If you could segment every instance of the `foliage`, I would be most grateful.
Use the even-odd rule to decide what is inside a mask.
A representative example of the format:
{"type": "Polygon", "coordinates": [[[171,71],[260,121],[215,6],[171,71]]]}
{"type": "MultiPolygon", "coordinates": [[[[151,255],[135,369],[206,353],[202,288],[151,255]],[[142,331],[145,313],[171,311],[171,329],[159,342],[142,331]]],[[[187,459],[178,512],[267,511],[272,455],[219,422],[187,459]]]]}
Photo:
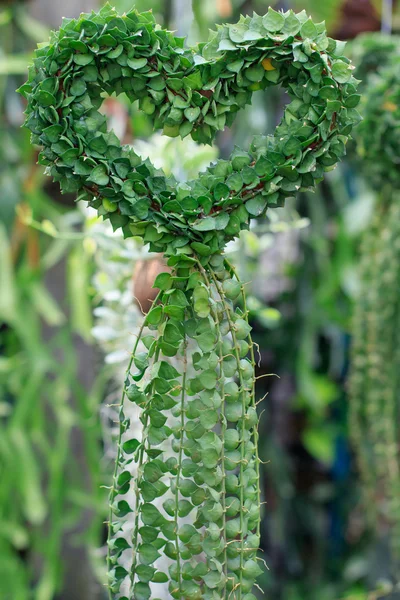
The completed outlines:
{"type": "MultiPolygon", "coordinates": [[[[63,309],[43,285],[43,277],[65,251],[59,240],[47,246],[41,245],[35,231],[30,232],[19,222],[18,227],[23,236],[17,244],[15,229],[11,242],[1,227],[1,256],[0,278],[2,289],[0,309],[2,359],[0,376],[1,414],[0,460],[2,475],[0,506],[1,524],[0,545],[2,558],[0,570],[0,596],[6,600],[22,599],[51,600],[60,588],[63,578],[60,553],[66,533],[80,521],[83,508],[101,512],[100,498],[104,496],[99,487],[101,476],[99,459],[101,455],[99,421],[92,418],[101,398],[101,384],[87,393],[77,379],[78,365],[74,351],[73,321],[68,322],[63,309]],[[78,428],[81,433],[84,446],[84,456],[90,469],[90,480],[85,482],[71,450],[71,434],[78,428]],[[31,268],[23,258],[26,252],[28,261],[38,260],[31,268]],[[71,392],[76,398],[75,412],[71,406],[71,392]],[[45,534],[46,526],[52,530],[45,534]]],[[[77,303],[87,291],[85,272],[81,269],[78,282],[71,272],[69,280],[75,290],[77,303]]],[[[96,517],[86,529],[86,543],[98,543],[100,521],[96,517]]],[[[82,248],[78,246],[72,255],[84,267],[82,248]]],[[[75,307],[75,300],[71,306],[82,315],[82,303],[75,307]]],[[[44,204],[48,214],[50,207],[46,198],[44,204]]]]}
{"type": "Polygon", "coordinates": [[[361,80],[360,88],[362,89],[372,84],[371,77],[392,62],[395,55],[400,55],[400,37],[393,35],[389,35],[374,32],[376,33],[365,33],[359,36],[351,43],[349,52],[356,67],[355,76],[361,80]]]}
{"type": "Polygon", "coordinates": [[[290,11],[285,16],[272,10],[263,18],[244,19],[239,24],[223,27],[195,52],[183,49],[181,41],[162,30],[157,30],[151,16],[132,13],[118,19],[112,9],[105,7],[98,16],[67,22],[48,45],[38,50],[29,83],[20,90],[29,99],[27,125],[33,133],[32,141],[45,145],[40,160],[65,191],[85,190],[79,196],[109,218],[115,228],[122,227],[125,235],[139,235],[151,242],[150,249],[171,254],[177,250],[172,233],[184,235],[187,241],[178,252],[201,252],[198,245],[205,242],[214,253],[247,226],[251,216],[259,216],[270,206],[278,205],[295,191],[314,188],[326,169],[334,166],[345,151],[345,143],[354,123],[358,122],[356,84],[347,60],[341,56],[341,45],[327,38],[321,26],[315,26],[303,12],[297,17],[290,11]],[[290,92],[292,100],[273,137],[254,139],[249,153],[236,149],[228,161],[219,161],[195,181],[182,186],[158,173],[149,162],[143,163],[132,150],[121,147],[114,133],[106,133],[105,119],[98,111],[102,91],[124,93],[133,101],[140,97],[140,107],[152,117],[155,127],[164,124],[164,134],[187,136],[201,142],[211,141],[218,130],[232,123],[237,111],[250,101],[252,91],[279,83],[290,92]],[[130,36],[137,37],[143,44],[134,45],[127,41],[130,36]],[[109,33],[99,32],[104,23],[109,33]],[[154,58],[156,51],[164,60],[154,58]],[[130,90],[133,74],[134,90],[130,90]]]}
{"type": "Polygon", "coordinates": [[[362,293],[356,306],[353,330],[353,363],[350,392],[351,396],[351,421],[352,433],[359,460],[360,467],[370,499],[368,503],[370,513],[377,522],[379,527],[388,522],[396,527],[395,543],[399,544],[398,531],[398,517],[399,511],[398,498],[399,480],[398,429],[398,330],[396,325],[399,321],[400,311],[398,292],[399,270],[399,206],[397,193],[381,198],[375,217],[363,242],[362,293]]]}
{"type": "Polygon", "coordinates": [[[69,231],[80,222],[76,214],[69,214],[52,201],[44,189],[45,179],[36,165],[36,151],[31,147],[26,131],[20,129],[23,108],[15,89],[26,75],[27,64],[31,59],[32,46],[49,34],[48,30],[31,19],[21,2],[1,4],[0,13],[0,131],[3,143],[0,150],[0,471],[0,597],[5,600],[52,600],[62,587],[68,565],[62,555],[70,540],[71,531],[85,533],[85,552],[99,544],[101,522],[104,515],[101,467],[101,441],[99,421],[95,416],[101,397],[101,376],[92,390],[85,390],[79,380],[79,362],[76,356],[77,334],[86,340],[91,326],[88,291],[89,269],[81,244],[72,245],[60,239],[50,241],[25,224],[29,215],[37,219],[47,218],[69,231]],[[56,296],[62,289],[48,289],[56,270],[71,291],[68,319],[64,299],[56,296]],[[73,441],[79,439],[82,443],[81,457],[72,452],[73,441]],[[82,468],[79,459],[88,468],[89,476],[82,468]],[[74,262],[80,264],[80,270],[74,269],[74,262]]]}
{"type": "Polygon", "coordinates": [[[370,520],[378,533],[389,529],[395,559],[398,560],[400,549],[398,523],[399,456],[398,451],[398,388],[397,375],[399,368],[397,330],[399,315],[398,278],[399,257],[398,253],[399,179],[398,157],[400,152],[398,134],[400,123],[399,69],[400,63],[400,49],[399,38],[368,34],[355,44],[353,54],[360,57],[360,69],[365,73],[364,94],[361,109],[363,120],[356,137],[360,165],[369,184],[379,191],[373,218],[365,234],[361,250],[361,285],[355,308],[353,328],[352,367],[350,382],[350,425],[352,438],[365,488],[365,502],[370,520]]]}
{"type": "Polygon", "coordinates": [[[362,167],[368,175],[368,180],[372,186],[378,189],[387,184],[397,189],[400,184],[400,173],[399,166],[400,146],[398,133],[400,126],[400,53],[390,66],[377,72],[374,76],[371,76],[362,107],[363,121],[359,128],[356,139],[359,154],[362,161],[362,167]]]}
{"type": "Polygon", "coordinates": [[[358,122],[356,84],[349,61],[341,56],[341,44],[327,38],[322,25],[316,25],[303,13],[278,13],[271,9],[265,16],[242,19],[238,24],[223,27],[195,51],[184,49],[183,41],[156,27],[151,15],[132,12],[121,18],[108,6],[98,14],[84,15],[77,21],[67,20],[49,43],[37,51],[29,82],[21,90],[28,97],[27,125],[33,133],[32,140],[45,147],[40,159],[65,192],[86,189],[79,199],[86,199],[127,236],[136,235],[150,243],[150,250],[164,251],[172,272],[159,274],[154,285],[160,292],[143,325],[132,353],[121,402],[118,453],[110,496],[108,567],[110,597],[150,599],[155,584],[168,582],[171,597],[220,599],[232,594],[240,600],[252,600],[255,578],[262,572],[257,561],[260,532],[260,502],[257,415],[254,387],[254,357],[243,287],[220,251],[250,220],[299,190],[311,189],[345,152],[345,145],[353,124],[358,122]],[[249,153],[236,149],[229,161],[218,161],[194,182],[181,185],[159,173],[148,160],[144,162],[129,148],[121,147],[114,133],[106,133],[106,125],[98,110],[102,91],[125,93],[132,102],[139,98],[141,108],[152,117],[155,127],[165,121],[164,133],[209,142],[251,98],[251,92],[278,83],[288,90],[292,99],[273,137],[254,139],[249,153]],[[140,406],[144,433],[142,443],[132,437],[129,418],[125,416],[125,398],[140,406]],[[131,541],[120,535],[128,514],[135,515],[131,541]],[[155,566],[160,555],[173,561],[166,574],[155,566]],[[138,476],[132,486],[132,461],[138,462],[138,476]],[[167,361],[172,356],[181,359],[179,371],[167,361]],[[242,309],[235,308],[232,301],[242,295],[242,309]],[[174,455],[165,459],[165,441],[174,455]],[[165,497],[160,511],[152,501],[165,497]],[[191,525],[184,521],[189,514],[194,515],[191,525]],[[141,342],[147,350],[136,352],[141,342]],[[132,558],[127,569],[126,553],[132,558]]]}

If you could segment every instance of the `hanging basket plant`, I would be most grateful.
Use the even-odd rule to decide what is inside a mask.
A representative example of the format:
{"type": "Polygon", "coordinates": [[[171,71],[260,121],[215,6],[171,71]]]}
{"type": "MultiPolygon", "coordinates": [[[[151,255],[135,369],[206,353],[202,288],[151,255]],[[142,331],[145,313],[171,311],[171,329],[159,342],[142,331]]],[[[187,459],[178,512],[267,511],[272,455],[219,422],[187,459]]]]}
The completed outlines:
{"type": "Polygon", "coordinates": [[[400,209],[400,37],[369,33],[354,43],[353,53],[359,60],[365,79],[361,109],[363,119],[355,137],[359,166],[369,186],[376,191],[376,202],[372,219],[365,233],[361,249],[360,288],[355,305],[352,333],[352,367],[349,380],[350,418],[350,432],[364,486],[365,504],[370,523],[380,535],[389,533],[393,553],[397,563],[400,557],[399,500],[400,476],[399,433],[398,419],[399,409],[398,376],[400,364],[399,347],[400,299],[399,295],[400,265],[399,227],[400,209]]]}
{"type": "Polygon", "coordinates": [[[131,12],[120,17],[109,5],[98,13],[83,15],[77,20],[66,19],[50,41],[37,50],[28,83],[20,89],[28,101],[26,125],[32,132],[32,142],[42,147],[39,160],[64,192],[74,192],[125,234],[142,238],[152,252],[163,253],[172,272],[158,275],[154,284],[160,291],[146,317],[132,353],[121,404],[118,455],[110,495],[108,555],[110,598],[145,600],[157,597],[157,584],[168,583],[171,598],[254,600],[253,587],[262,570],[257,555],[260,538],[260,503],[258,442],[253,351],[243,286],[223,253],[226,244],[249,226],[250,218],[263,216],[268,208],[283,205],[285,198],[304,190],[312,190],[344,155],[346,142],[359,116],[355,108],[360,100],[349,60],[343,56],[343,44],[327,37],[323,24],[315,24],[303,13],[269,11],[265,16],[242,17],[238,24],[220,26],[207,43],[187,49],[184,40],[157,26],[151,13],[131,12]],[[125,93],[167,136],[190,136],[199,143],[210,143],[251,102],[252,92],[279,84],[291,99],[273,136],[256,136],[248,149],[236,148],[228,160],[218,160],[195,180],[180,184],[141,158],[109,131],[100,109],[104,94],[125,93]],[[140,442],[130,436],[130,422],[125,416],[124,402],[134,402],[142,409],[143,438],[140,442]],[[125,520],[134,520],[132,535],[128,541],[122,531],[125,520]],[[132,481],[131,462],[137,463],[137,477],[132,481]],[[167,556],[169,567],[157,560],[167,556]],[[239,296],[242,308],[234,308],[239,296]]]}

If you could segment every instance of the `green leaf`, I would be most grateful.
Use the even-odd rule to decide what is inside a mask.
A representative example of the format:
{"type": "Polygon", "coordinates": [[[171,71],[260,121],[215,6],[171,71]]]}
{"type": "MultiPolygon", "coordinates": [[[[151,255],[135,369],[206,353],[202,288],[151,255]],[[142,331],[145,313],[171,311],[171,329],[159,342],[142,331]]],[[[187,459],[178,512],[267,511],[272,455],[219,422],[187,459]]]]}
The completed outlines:
{"type": "Polygon", "coordinates": [[[134,594],[135,600],[149,600],[151,596],[151,591],[150,587],[148,583],[141,582],[137,582],[134,586],[134,594]]]}
{"type": "Polygon", "coordinates": [[[187,120],[191,123],[195,122],[198,118],[201,112],[199,107],[195,107],[193,108],[191,107],[184,110],[184,114],[187,120]]]}
{"type": "Polygon", "coordinates": [[[122,518],[128,514],[132,512],[133,512],[127,501],[123,500],[118,502],[116,508],[114,512],[116,513],[118,517],[122,518]]]}
{"type": "Polygon", "coordinates": [[[163,338],[166,343],[173,345],[179,345],[183,339],[183,335],[178,328],[173,324],[168,322],[165,327],[163,335],[163,338]]]}
{"type": "Polygon", "coordinates": [[[199,242],[193,242],[192,241],[191,246],[194,251],[201,256],[210,256],[211,252],[209,246],[199,242]]]}
{"type": "Polygon", "coordinates": [[[147,65],[147,59],[145,58],[139,58],[135,59],[133,58],[129,59],[128,57],[127,62],[128,66],[134,70],[138,70],[142,68],[147,65]]]}
{"type": "Polygon", "coordinates": [[[240,173],[233,173],[227,178],[226,183],[230,190],[235,191],[237,192],[241,190],[243,186],[243,181],[242,177],[240,173]]]}
{"type": "Polygon", "coordinates": [[[44,107],[49,106],[55,105],[56,104],[56,100],[54,95],[47,91],[43,90],[42,90],[37,93],[37,100],[40,105],[44,107]]]}
{"type": "Polygon", "coordinates": [[[144,526],[139,529],[139,532],[143,541],[147,543],[150,543],[154,541],[158,536],[158,531],[155,527],[144,526]]]}
{"type": "Polygon", "coordinates": [[[225,415],[228,421],[234,423],[240,420],[243,416],[243,408],[241,402],[233,402],[235,403],[230,403],[226,405],[225,410],[225,415]]]}
{"type": "MultiPolygon", "coordinates": [[[[238,60],[231,62],[227,64],[227,69],[232,72],[237,73],[239,73],[241,70],[244,64],[244,60],[242,59],[238,59],[238,60]]],[[[235,46],[231,45],[233,46],[233,49],[235,49],[235,46]]]]}
{"type": "Polygon", "coordinates": [[[222,517],[224,511],[222,506],[220,503],[216,502],[215,503],[211,502],[205,505],[203,509],[203,513],[207,520],[215,523],[217,521],[222,517]]]}
{"type": "Polygon", "coordinates": [[[158,289],[163,290],[169,290],[172,284],[172,277],[170,273],[161,273],[157,275],[157,276],[152,287],[158,289]]]}
{"type": "Polygon", "coordinates": [[[204,387],[209,390],[215,389],[217,380],[217,374],[215,370],[206,370],[208,371],[204,371],[201,375],[201,380],[204,387]]]}
{"type": "Polygon", "coordinates": [[[198,344],[200,348],[203,352],[210,352],[214,347],[216,342],[214,334],[210,332],[205,332],[196,337],[196,339],[198,344]]]}
{"type": "Polygon", "coordinates": [[[168,576],[164,573],[160,571],[159,571],[153,576],[152,581],[152,582],[157,583],[167,583],[169,579],[168,580],[168,576]]]}
{"type": "Polygon", "coordinates": [[[318,31],[315,25],[311,19],[308,19],[301,27],[300,31],[300,35],[304,38],[315,39],[318,35],[318,31]]]}
{"type": "Polygon", "coordinates": [[[127,387],[126,391],[126,395],[128,399],[132,402],[136,403],[139,406],[143,406],[146,402],[147,401],[146,396],[140,388],[135,384],[132,384],[127,387]]]}
{"type": "Polygon", "coordinates": [[[199,220],[192,225],[192,228],[197,231],[210,231],[216,229],[216,220],[212,217],[206,217],[199,220]]]}
{"type": "Polygon", "coordinates": [[[228,186],[222,183],[218,183],[214,191],[214,197],[217,202],[228,198],[229,196],[230,191],[228,186]]]}
{"type": "Polygon", "coordinates": [[[280,32],[283,27],[285,23],[285,19],[283,15],[271,8],[269,8],[268,12],[263,18],[263,24],[266,30],[270,32],[280,32]]]}
{"type": "Polygon", "coordinates": [[[338,60],[333,64],[332,69],[332,75],[335,80],[342,84],[348,82],[351,76],[352,72],[351,67],[346,63],[342,61],[338,60]]]}
{"type": "Polygon", "coordinates": [[[88,65],[89,64],[94,61],[94,56],[91,54],[75,54],[74,57],[74,61],[77,65],[84,66],[88,65]]]}
{"type": "Polygon", "coordinates": [[[290,11],[288,16],[285,18],[285,22],[282,31],[287,34],[289,35],[293,35],[293,36],[300,30],[301,24],[299,20],[293,12],[294,11],[290,11]]]}
{"type": "Polygon", "coordinates": [[[145,371],[148,366],[149,362],[148,357],[148,353],[146,352],[140,352],[135,355],[133,360],[135,365],[140,371],[145,371]]]}
{"type": "Polygon", "coordinates": [[[160,556],[158,550],[151,544],[144,543],[139,546],[139,558],[142,564],[149,565],[156,561],[160,556]]]}
{"type": "Polygon", "coordinates": [[[189,515],[191,511],[192,511],[194,507],[189,501],[185,500],[180,500],[178,503],[178,516],[183,518],[189,515]]]}
{"type": "Polygon", "coordinates": [[[324,86],[320,88],[319,93],[319,97],[324,99],[335,100],[338,96],[338,89],[330,85],[327,86],[324,86]]]}
{"type": "MultiPolygon", "coordinates": [[[[145,480],[151,482],[149,483],[154,483],[160,479],[161,476],[162,478],[163,473],[159,465],[156,461],[153,461],[148,463],[144,465],[143,474],[145,480]]],[[[156,409],[151,409],[154,410],[156,409]]]]}
{"type": "Polygon", "coordinates": [[[154,505],[147,503],[145,503],[140,510],[141,515],[144,525],[148,525],[156,527],[162,524],[165,520],[158,509],[154,505]]]}
{"type": "Polygon", "coordinates": [[[201,412],[200,417],[199,419],[202,426],[207,430],[209,430],[213,428],[217,423],[219,419],[218,413],[215,411],[210,410],[206,410],[201,412]]]}
{"type": "Polygon", "coordinates": [[[102,165],[99,165],[93,169],[89,178],[89,180],[100,186],[105,186],[109,183],[109,178],[106,167],[102,165]]]}
{"type": "Polygon", "coordinates": [[[186,86],[193,90],[201,89],[203,85],[203,83],[201,77],[200,71],[197,71],[186,77],[184,77],[184,82],[186,86]]]}
{"type": "Polygon", "coordinates": [[[258,195],[253,198],[245,203],[246,210],[253,216],[257,217],[261,215],[264,211],[267,205],[268,200],[264,196],[258,195]]]}
{"type": "Polygon", "coordinates": [[[359,94],[353,94],[349,96],[348,96],[345,101],[345,106],[348,108],[354,108],[359,104],[361,97],[359,94]]]}
{"type": "Polygon", "coordinates": [[[138,564],[135,569],[135,573],[139,578],[141,582],[148,583],[151,581],[156,571],[155,568],[148,565],[138,564]]]}
{"type": "Polygon", "coordinates": [[[204,581],[208,588],[213,589],[214,589],[218,587],[224,583],[224,574],[217,571],[209,571],[203,578],[204,581]]]}
{"type": "Polygon", "coordinates": [[[259,566],[255,560],[247,560],[244,565],[243,572],[244,577],[248,579],[253,580],[260,576],[263,572],[263,571],[259,566]]]}
{"type": "Polygon", "coordinates": [[[161,306],[157,306],[153,308],[152,308],[150,312],[147,315],[146,320],[148,324],[153,325],[157,325],[160,323],[162,316],[162,308],[161,306]]]}
{"type": "Polygon", "coordinates": [[[218,215],[214,218],[215,224],[215,229],[219,231],[224,230],[228,224],[229,220],[229,214],[225,212],[221,212],[217,214],[218,215]]]}
{"type": "MultiPolygon", "coordinates": [[[[232,42],[236,43],[240,43],[243,42],[244,36],[245,34],[248,30],[248,26],[243,23],[236,23],[238,24],[229,25],[228,28],[229,36],[232,42]]],[[[236,46],[233,47],[236,49],[236,46]]]]}
{"type": "Polygon", "coordinates": [[[132,438],[132,439],[125,441],[123,445],[123,451],[127,454],[131,454],[135,452],[140,445],[140,442],[136,439],[132,438]]]}
{"type": "Polygon", "coordinates": [[[165,380],[170,381],[168,380],[174,379],[180,376],[180,374],[177,369],[165,361],[159,361],[153,365],[152,370],[152,378],[159,377],[165,380]]]}
{"type": "Polygon", "coordinates": [[[295,137],[289,137],[289,138],[285,143],[283,147],[284,155],[289,156],[294,155],[300,148],[301,150],[301,142],[295,137]]]}
{"type": "Polygon", "coordinates": [[[203,462],[203,465],[207,468],[212,469],[216,467],[220,459],[220,456],[218,452],[213,448],[207,448],[201,451],[201,458],[203,462]]]}
{"type": "Polygon", "coordinates": [[[174,292],[170,295],[169,299],[169,303],[180,307],[184,307],[188,306],[188,301],[186,297],[186,296],[182,290],[174,290],[174,292]]]}
{"type": "Polygon", "coordinates": [[[71,95],[76,96],[80,96],[86,92],[87,87],[86,82],[82,79],[75,79],[72,84],[70,88],[70,91],[71,95]]]}
{"type": "Polygon", "coordinates": [[[150,421],[153,426],[157,428],[163,427],[166,423],[167,417],[164,415],[159,411],[153,408],[149,410],[150,421]]]}
{"type": "Polygon", "coordinates": [[[178,535],[181,541],[185,543],[187,543],[193,535],[198,534],[194,526],[189,524],[184,524],[179,530],[178,535]]]}

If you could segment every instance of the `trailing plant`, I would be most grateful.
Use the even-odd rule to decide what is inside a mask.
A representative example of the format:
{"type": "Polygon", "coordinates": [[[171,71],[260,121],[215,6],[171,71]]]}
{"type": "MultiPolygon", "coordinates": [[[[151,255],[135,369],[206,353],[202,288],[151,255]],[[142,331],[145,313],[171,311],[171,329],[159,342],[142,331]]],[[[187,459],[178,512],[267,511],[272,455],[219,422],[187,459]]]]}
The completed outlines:
{"type": "Polygon", "coordinates": [[[360,294],[356,304],[353,328],[352,369],[350,380],[350,421],[351,433],[365,487],[370,516],[378,531],[393,530],[392,540],[397,559],[400,555],[399,516],[400,506],[398,500],[400,478],[398,414],[399,408],[398,386],[400,301],[398,292],[399,272],[399,233],[398,229],[400,174],[399,168],[400,92],[400,59],[398,38],[391,39],[375,36],[366,38],[364,65],[371,64],[377,67],[368,78],[361,107],[363,122],[357,133],[356,140],[362,169],[369,184],[378,191],[374,217],[365,235],[361,251],[362,258],[360,294]],[[378,66],[370,59],[378,54],[383,58],[378,66]]]}
{"type": "Polygon", "coordinates": [[[400,78],[400,37],[370,35],[364,37],[361,44],[355,46],[356,53],[360,54],[364,50],[361,64],[362,74],[365,74],[366,87],[361,107],[363,119],[356,136],[357,149],[361,162],[361,168],[371,186],[379,190],[382,186],[389,185],[394,189],[398,189],[400,185],[400,172],[399,167],[400,145],[398,133],[400,124],[399,86],[400,78]]]}
{"type": "Polygon", "coordinates": [[[367,87],[370,83],[369,78],[385,67],[392,61],[395,56],[400,54],[400,37],[396,35],[391,35],[378,32],[360,34],[355,40],[351,42],[349,52],[356,67],[355,76],[362,81],[360,89],[367,87]]]}
{"type": "Polygon", "coordinates": [[[108,5],[97,14],[83,15],[77,20],[66,19],[48,43],[37,50],[29,81],[21,90],[28,101],[26,126],[32,131],[32,141],[44,147],[38,159],[64,191],[76,192],[126,237],[141,236],[152,251],[164,253],[172,272],[159,275],[154,284],[160,291],[143,324],[133,350],[120,407],[119,448],[110,495],[108,558],[110,598],[147,599],[157,595],[157,583],[168,582],[171,598],[254,599],[253,585],[261,571],[257,558],[260,529],[260,506],[257,416],[254,382],[254,357],[243,287],[223,253],[225,245],[270,207],[280,205],[299,190],[311,190],[345,153],[345,143],[359,117],[355,107],[359,101],[350,61],[343,56],[343,44],[327,38],[323,24],[315,24],[303,13],[269,11],[264,17],[242,18],[238,24],[220,26],[207,43],[188,49],[183,40],[158,27],[150,13],[131,12],[121,17],[108,5]],[[218,160],[195,180],[180,184],[142,159],[108,130],[100,111],[103,93],[125,93],[167,136],[190,136],[199,143],[211,143],[217,132],[232,124],[238,111],[251,102],[252,92],[278,84],[287,90],[291,100],[273,136],[255,136],[248,152],[236,147],[229,160],[218,160]],[[143,441],[133,439],[124,406],[126,399],[142,408],[143,441]],[[132,514],[134,522],[130,540],[123,534],[124,522],[132,514]],[[168,573],[156,567],[160,555],[171,559],[168,573]],[[131,462],[136,461],[139,475],[132,481],[131,462]],[[171,356],[180,360],[179,370],[169,363],[171,356]],[[234,308],[234,300],[242,296],[242,309],[234,308]],[[152,502],[165,497],[160,510],[152,502]],[[141,343],[147,350],[136,352],[141,343]]]}

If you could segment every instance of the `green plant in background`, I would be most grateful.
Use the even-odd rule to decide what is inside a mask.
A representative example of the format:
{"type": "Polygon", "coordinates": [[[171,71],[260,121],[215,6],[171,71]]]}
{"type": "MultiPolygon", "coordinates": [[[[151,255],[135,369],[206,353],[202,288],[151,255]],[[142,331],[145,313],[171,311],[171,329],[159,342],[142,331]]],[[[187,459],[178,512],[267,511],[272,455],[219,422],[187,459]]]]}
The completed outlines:
{"type": "MultiPolygon", "coordinates": [[[[0,9],[0,132],[3,143],[0,153],[0,420],[0,597],[5,600],[52,600],[61,588],[68,565],[65,552],[74,531],[74,552],[88,568],[87,549],[99,545],[104,493],[99,487],[101,480],[101,434],[97,411],[101,396],[101,381],[87,393],[78,380],[79,362],[76,356],[77,334],[86,340],[91,328],[90,300],[86,291],[91,271],[80,243],[73,245],[65,240],[45,238],[25,224],[30,213],[37,219],[47,218],[69,231],[82,219],[76,214],[69,214],[49,198],[44,188],[45,177],[35,165],[36,155],[26,131],[21,129],[23,106],[14,90],[26,76],[26,66],[32,57],[33,46],[49,32],[46,28],[29,18],[23,2],[3,3],[0,9]],[[71,292],[68,319],[64,304],[57,294],[58,289],[49,289],[49,281],[64,260],[68,269],[67,286],[71,292]],[[83,444],[80,458],[70,450],[78,437],[83,444]],[[77,539],[80,533],[85,534],[85,551],[77,539]],[[82,462],[89,468],[90,476],[82,468],[82,462]],[[78,261],[80,269],[73,268],[78,261]],[[75,403],[72,411],[72,395],[75,403]]],[[[84,591],[94,584],[86,572],[84,591]]],[[[79,569],[73,574],[79,579],[79,569]]]]}
{"type": "Polygon", "coordinates": [[[350,54],[356,66],[356,75],[361,81],[361,88],[368,87],[371,83],[369,78],[388,65],[400,51],[400,40],[399,36],[375,32],[373,33],[363,33],[350,43],[350,54]]]}
{"type": "MultiPolygon", "coordinates": [[[[1,438],[0,449],[1,481],[0,508],[1,530],[0,540],[1,566],[0,596],[6,600],[19,599],[51,600],[61,587],[63,568],[61,554],[67,536],[72,529],[76,529],[85,510],[93,514],[85,527],[86,544],[98,545],[101,525],[101,500],[103,494],[99,487],[101,480],[101,436],[99,420],[95,417],[101,397],[101,381],[87,393],[77,379],[78,365],[74,347],[73,322],[68,322],[61,306],[43,285],[43,278],[66,253],[66,245],[57,240],[49,244],[40,244],[35,231],[29,231],[19,223],[29,239],[19,241],[16,261],[14,257],[16,235],[11,243],[2,227],[0,240],[2,259],[0,269],[0,278],[2,290],[0,306],[1,333],[0,338],[2,352],[0,375],[1,438]],[[71,438],[79,428],[84,446],[83,456],[90,470],[90,478],[86,479],[83,470],[78,467],[77,457],[71,453],[71,438]],[[71,393],[76,400],[75,411],[71,405],[71,393]],[[28,262],[22,259],[26,252],[28,262]]],[[[76,301],[85,297],[89,271],[85,273],[85,256],[79,245],[71,255],[71,261],[79,260],[79,279],[71,276],[69,280],[74,286],[76,301]]],[[[48,200],[44,197],[44,208],[57,221],[57,211],[52,212],[48,200]]],[[[73,313],[82,315],[85,304],[81,303],[73,313]]],[[[79,330],[82,335],[87,332],[83,327],[79,330]]],[[[34,200],[34,193],[26,197],[34,200]]]]}
{"type": "Polygon", "coordinates": [[[398,386],[399,356],[398,324],[400,316],[399,287],[399,205],[400,173],[399,166],[400,146],[399,142],[400,120],[400,43],[397,37],[390,38],[374,34],[366,36],[356,43],[354,53],[361,57],[361,67],[367,76],[361,108],[363,121],[356,135],[359,163],[369,184],[378,191],[374,216],[365,236],[361,251],[361,287],[355,310],[353,329],[352,370],[350,381],[350,418],[351,432],[366,490],[369,513],[379,534],[392,529],[392,546],[398,559],[400,551],[399,520],[400,510],[399,500],[400,480],[398,413],[399,409],[398,386]]]}
{"type": "Polygon", "coordinates": [[[316,25],[304,14],[269,12],[263,17],[242,18],[238,24],[220,27],[207,43],[186,50],[184,41],[157,27],[151,14],[132,11],[120,18],[108,5],[97,14],[84,15],[78,20],[66,20],[48,44],[37,50],[29,81],[21,90],[28,100],[27,121],[34,142],[44,147],[39,159],[64,190],[76,192],[127,237],[138,236],[148,242],[151,251],[164,252],[172,272],[159,274],[154,285],[161,291],[143,324],[133,350],[121,402],[118,453],[110,498],[108,566],[110,597],[150,599],[157,583],[168,582],[172,598],[233,598],[252,600],[254,581],[261,570],[257,562],[260,528],[260,506],[257,416],[254,388],[254,357],[243,287],[223,253],[226,243],[249,226],[250,217],[263,215],[268,207],[279,205],[299,190],[311,190],[341,158],[354,123],[358,123],[356,83],[348,60],[342,56],[342,45],[326,37],[323,24],[316,25]],[[228,161],[219,160],[195,180],[181,185],[155,168],[106,130],[105,118],[99,112],[102,92],[127,94],[168,136],[191,136],[195,141],[210,143],[217,131],[232,123],[238,111],[251,101],[252,92],[278,83],[289,92],[291,101],[273,136],[254,138],[249,152],[236,148],[228,161]],[[141,443],[130,435],[130,422],[125,416],[124,397],[142,407],[143,439],[141,443]],[[133,513],[133,531],[129,540],[123,533],[124,521],[133,513]],[[172,560],[168,574],[156,567],[160,555],[172,560]],[[132,482],[131,461],[138,462],[138,476],[132,482]],[[233,300],[242,295],[243,309],[234,309],[233,300]],[[179,371],[167,361],[170,357],[178,357],[179,371]],[[165,496],[161,511],[152,501],[165,496]],[[147,348],[144,352],[135,352],[140,342],[147,348]],[[174,454],[164,460],[165,446],[174,454]]]}
{"type": "Polygon", "coordinates": [[[357,139],[357,147],[363,167],[368,173],[368,183],[379,190],[387,185],[397,190],[400,181],[399,172],[399,140],[398,136],[400,121],[399,89],[400,52],[395,60],[388,67],[379,71],[375,77],[371,77],[370,86],[366,92],[366,98],[363,108],[364,119],[357,139]]]}

